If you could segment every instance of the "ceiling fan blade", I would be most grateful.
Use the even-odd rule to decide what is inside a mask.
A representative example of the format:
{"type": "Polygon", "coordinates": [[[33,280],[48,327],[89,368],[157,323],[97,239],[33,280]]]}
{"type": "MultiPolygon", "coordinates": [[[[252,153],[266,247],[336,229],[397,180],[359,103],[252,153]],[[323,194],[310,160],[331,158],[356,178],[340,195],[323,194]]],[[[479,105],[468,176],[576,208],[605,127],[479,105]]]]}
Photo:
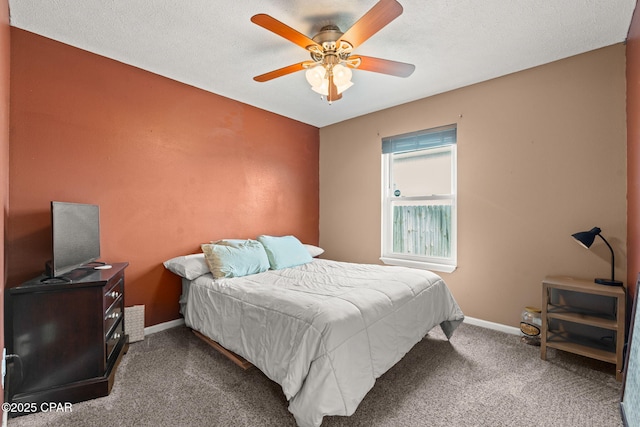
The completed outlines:
{"type": "Polygon", "coordinates": [[[342,95],[338,93],[338,89],[333,80],[333,75],[330,74],[328,80],[328,93],[327,100],[330,104],[331,103],[342,98],[342,95]]]}
{"type": "Polygon", "coordinates": [[[258,14],[251,17],[251,21],[256,24],[290,41],[305,49],[309,46],[319,46],[315,41],[285,24],[266,14],[258,14]]]}
{"type": "Polygon", "coordinates": [[[360,59],[360,64],[356,69],[369,71],[391,75],[399,77],[407,77],[411,75],[415,69],[415,65],[406,63],[371,57],[358,55],[356,56],[352,55],[348,59],[360,59]]]}
{"type": "Polygon", "coordinates": [[[297,63],[254,77],[254,80],[258,82],[264,82],[289,74],[305,69],[305,65],[306,65],[311,61],[305,61],[303,62],[297,63]]]}
{"type": "Polygon", "coordinates": [[[373,35],[384,27],[396,18],[402,14],[403,10],[402,6],[395,0],[381,0],[363,16],[349,29],[343,34],[340,40],[349,42],[355,48],[363,43],[373,35]]]}

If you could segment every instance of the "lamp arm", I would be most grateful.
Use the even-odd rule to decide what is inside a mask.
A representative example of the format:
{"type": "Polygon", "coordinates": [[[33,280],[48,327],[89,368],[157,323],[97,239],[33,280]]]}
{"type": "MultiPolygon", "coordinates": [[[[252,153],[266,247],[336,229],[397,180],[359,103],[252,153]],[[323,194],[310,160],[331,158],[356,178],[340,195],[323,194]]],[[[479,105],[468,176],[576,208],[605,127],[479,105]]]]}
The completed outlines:
{"type": "Polygon", "coordinates": [[[614,256],[614,252],[611,246],[605,238],[599,233],[597,235],[603,240],[610,250],[611,254],[611,282],[615,281],[614,272],[615,260],[614,256]]]}

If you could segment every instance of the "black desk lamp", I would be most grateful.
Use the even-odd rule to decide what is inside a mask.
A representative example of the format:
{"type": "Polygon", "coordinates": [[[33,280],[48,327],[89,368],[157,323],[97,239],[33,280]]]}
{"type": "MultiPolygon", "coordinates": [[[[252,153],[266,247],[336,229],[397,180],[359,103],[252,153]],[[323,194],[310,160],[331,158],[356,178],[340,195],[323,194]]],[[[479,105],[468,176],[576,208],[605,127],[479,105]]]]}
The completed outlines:
{"type": "Polygon", "coordinates": [[[605,238],[600,234],[601,230],[599,227],[594,227],[589,231],[579,232],[572,235],[572,236],[579,244],[588,249],[592,245],[597,235],[605,242],[611,252],[611,280],[599,278],[595,278],[595,283],[611,286],[622,286],[623,282],[615,280],[614,273],[614,252],[612,248],[605,238]]]}

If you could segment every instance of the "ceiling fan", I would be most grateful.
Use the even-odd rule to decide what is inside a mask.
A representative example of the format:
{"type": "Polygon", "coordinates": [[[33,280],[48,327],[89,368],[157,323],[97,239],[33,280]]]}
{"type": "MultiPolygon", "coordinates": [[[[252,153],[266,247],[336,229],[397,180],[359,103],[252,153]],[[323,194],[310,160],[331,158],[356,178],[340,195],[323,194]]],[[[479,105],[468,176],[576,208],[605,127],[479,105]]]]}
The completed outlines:
{"type": "Polygon", "coordinates": [[[381,0],[344,33],[335,25],[329,25],[322,27],[319,33],[310,38],[266,14],[258,14],[251,17],[252,22],[296,44],[309,51],[312,60],[297,63],[254,77],[256,82],[264,82],[305,69],[306,78],[313,90],[325,96],[329,103],[341,99],[343,91],[351,87],[352,68],[402,77],[409,77],[416,67],[411,64],[366,56],[360,55],[352,55],[352,51],[404,12],[402,6],[395,0],[381,0]]]}

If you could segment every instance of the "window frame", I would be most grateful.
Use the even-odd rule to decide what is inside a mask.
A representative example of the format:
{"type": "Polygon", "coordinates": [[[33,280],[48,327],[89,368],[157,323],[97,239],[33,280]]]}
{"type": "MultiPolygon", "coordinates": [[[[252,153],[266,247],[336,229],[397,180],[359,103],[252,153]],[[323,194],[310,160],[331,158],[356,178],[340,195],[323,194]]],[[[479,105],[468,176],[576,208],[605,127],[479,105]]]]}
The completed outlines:
{"type": "Polygon", "coordinates": [[[451,179],[452,193],[445,195],[413,196],[393,196],[393,180],[392,171],[393,153],[383,153],[381,157],[382,167],[382,200],[381,255],[380,259],[384,264],[404,266],[450,273],[457,269],[457,210],[457,143],[454,142],[412,151],[432,150],[441,149],[446,146],[451,152],[451,179]],[[393,202],[398,200],[409,201],[451,200],[451,256],[446,258],[393,253],[393,202]]]}

